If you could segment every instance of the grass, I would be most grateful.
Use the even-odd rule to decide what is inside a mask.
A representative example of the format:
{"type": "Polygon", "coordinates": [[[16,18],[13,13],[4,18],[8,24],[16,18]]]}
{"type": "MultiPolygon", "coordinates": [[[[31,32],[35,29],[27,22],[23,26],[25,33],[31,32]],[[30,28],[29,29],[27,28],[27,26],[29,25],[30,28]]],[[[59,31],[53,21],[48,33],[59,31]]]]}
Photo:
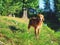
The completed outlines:
{"type": "Polygon", "coordinates": [[[30,33],[27,33],[28,29],[27,28],[28,24],[28,20],[26,21],[25,19],[21,18],[8,17],[4,16],[0,16],[0,44],[7,45],[60,45],[60,31],[58,32],[54,32],[54,30],[50,29],[47,25],[43,24],[43,28],[42,26],[41,31],[39,35],[39,39],[37,41],[35,38],[34,31],[32,27],[31,26],[30,33]]]}

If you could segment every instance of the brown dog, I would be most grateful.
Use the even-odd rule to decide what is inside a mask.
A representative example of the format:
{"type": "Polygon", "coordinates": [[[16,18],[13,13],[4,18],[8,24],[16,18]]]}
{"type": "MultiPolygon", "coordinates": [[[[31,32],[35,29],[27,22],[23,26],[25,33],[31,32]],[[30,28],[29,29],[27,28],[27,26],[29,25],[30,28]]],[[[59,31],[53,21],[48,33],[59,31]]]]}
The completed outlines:
{"type": "Polygon", "coordinates": [[[38,14],[37,17],[32,17],[29,21],[28,28],[29,30],[31,26],[33,26],[35,30],[35,35],[38,39],[39,31],[39,30],[42,26],[44,20],[44,16],[42,14],[38,14]]]}

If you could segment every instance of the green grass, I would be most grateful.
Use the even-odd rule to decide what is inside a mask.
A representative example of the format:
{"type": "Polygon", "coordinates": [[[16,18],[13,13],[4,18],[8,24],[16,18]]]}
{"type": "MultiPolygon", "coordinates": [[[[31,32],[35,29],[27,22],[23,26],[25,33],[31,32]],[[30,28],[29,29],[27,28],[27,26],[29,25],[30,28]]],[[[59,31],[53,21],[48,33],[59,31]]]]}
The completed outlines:
{"type": "Polygon", "coordinates": [[[51,29],[46,25],[44,23],[41,29],[41,31],[39,35],[39,39],[37,40],[35,39],[34,30],[31,26],[31,28],[29,33],[27,33],[28,29],[27,28],[28,24],[28,20],[27,22],[24,18],[24,20],[20,18],[16,18],[10,17],[12,18],[8,17],[0,16],[0,42],[1,40],[0,44],[2,41],[4,44],[5,45],[60,45],[60,31],[58,32],[53,32],[55,31],[51,29]]]}

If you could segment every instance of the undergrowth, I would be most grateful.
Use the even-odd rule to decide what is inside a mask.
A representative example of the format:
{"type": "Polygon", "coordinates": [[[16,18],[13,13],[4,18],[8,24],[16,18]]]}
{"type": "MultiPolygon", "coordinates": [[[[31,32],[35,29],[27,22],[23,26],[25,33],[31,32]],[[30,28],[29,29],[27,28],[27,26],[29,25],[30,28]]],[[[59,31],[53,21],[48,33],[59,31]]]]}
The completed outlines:
{"type": "MultiPolygon", "coordinates": [[[[15,20],[11,19],[11,20],[7,18],[2,18],[1,16],[0,23],[0,43],[1,45],[3,41],[3,45],[60,45],[60,31],[56,32],[48,27],[48,26],[43,24],[42,28],[40,29],[41,31],[39,35],[39,39],[37,41],[35,38],[34,31],[33,27],[30,28],[30,32],[28,33],[27,34],[28,28],[27,30],[28,25],[25,21],[25,23],[19,22],[15,20]]],[[[22,21],[22,20],[21,19],[21,21],[22,21]]]]}

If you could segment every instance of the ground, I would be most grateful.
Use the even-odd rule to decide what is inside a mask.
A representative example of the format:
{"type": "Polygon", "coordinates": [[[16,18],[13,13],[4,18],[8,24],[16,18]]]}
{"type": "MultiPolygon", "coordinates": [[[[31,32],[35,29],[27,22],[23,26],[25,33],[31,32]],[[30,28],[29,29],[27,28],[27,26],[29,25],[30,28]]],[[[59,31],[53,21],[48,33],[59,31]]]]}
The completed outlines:
{"type": "Polygon", "coordinates": [[[60,45],[60,31],[56,32],[48,27],[47,25],[43,24],[42,29],[41,27],[41,31],[39,35],[39,39],[37,41],[35,38],[34,31],[33,27],[30,28],[30,32],[28,33],[27,34],[28,28],[27,29],[29,20],[27,19],[14,17],[0,16],[0,45],[60,45]]]}

